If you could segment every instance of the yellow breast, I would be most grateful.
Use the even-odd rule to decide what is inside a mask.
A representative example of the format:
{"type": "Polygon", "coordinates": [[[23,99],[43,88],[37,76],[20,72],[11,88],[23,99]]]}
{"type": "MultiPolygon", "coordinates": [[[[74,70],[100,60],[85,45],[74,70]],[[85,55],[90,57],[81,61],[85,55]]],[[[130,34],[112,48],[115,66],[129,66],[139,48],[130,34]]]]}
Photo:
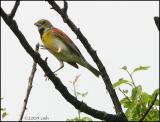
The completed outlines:
{"type": "Polygon", "coordinates": [[[53,32],[49,30],[50,31],[45,32],[42,36],[42,41],[45,47],[49,49],[51,50],[49,51],[55,51],[53,52],[57,53],[57,50],[60,49],[63,51],[67,51],[68,53],[68,49],[67,45],[62,41],[64,40],[62,40],[56,36],[53,32]]]}
{"type": "Polygon", "coordinates": [[[48,32],[44,32],[41,39],[42,39],[42,41],[45,47],[50,49],[51,47],[52,49],[54,38],[51,33],[50,31],[46,31],[48,32]]]}

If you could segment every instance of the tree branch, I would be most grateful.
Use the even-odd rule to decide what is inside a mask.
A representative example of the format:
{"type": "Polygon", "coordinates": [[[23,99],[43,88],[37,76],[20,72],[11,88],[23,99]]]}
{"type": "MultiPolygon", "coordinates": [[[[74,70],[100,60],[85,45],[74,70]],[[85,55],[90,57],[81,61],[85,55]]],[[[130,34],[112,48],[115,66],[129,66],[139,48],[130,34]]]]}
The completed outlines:
{"type": "Polygon", "coordinates": [[[101,73],[101,75],[105,84],[106,88],[108,91],[110,95],[112,100],[117,114],[121,114],[123,119],[126,120],[127,120],[125,115],[124,114],[120,104],[119,100],[115,91],[112,87],[112,84],[110,79],[106,71],[104,66],[101,61],[97,55],[96,51],[93,49],[86,38],[82,33],[78,27],[77,29],[77,27],[68,17],[67,13],[63,12],[63,9],[62,9],[57,5],[55,1],[51,1],[47,0],[50,5],[51,5],[53,9],[59,13],[63,19],[64,20],[65,20],[64,22],[68,24],[68,25],[71,29],[77,36],[90,55],[96,64],[99,69],[101,73]]]}
{"type": "Polygon", "coordinates": [[[15,15],[15,14],[20,3],[20,1],[18,1],[20,0],[16,1],[14,6],[10,14],[9,15],[10,19],[12,20],[15,15]]]}
{"type": "MultiPolygon", "coordinates": [[[[21,114],[20,112],[20,117],[19,121],[22,121],[25,111],[27,108],[26,108],[28,101],[29,96],[32,88],[33,80],[35,74],[37,67],[36,69],[37,64],[34,60],[33,64],[31,74],[30,74],[28,82],[28,86],[25,99],[24,100],[24,104],[22,110],[21,114]]],[[[39,53],[38,52],[39,48],[39,44],[37,44],[36,47],[35,52],[39,53]]]]}
{"type": "Polygon", "coordinates": [[[62,10],[63,10],[63,13],[67,14],[68,4],[66,1],[67,0],[64,0],[64,6],[62,10]]]}
{"type": "Polygon", "coordinates": [[[159,93],[156,93],[154,99],[153,100],[146,111],[145,111],[143,116],[142,117],[139,121],[143,121],[153,106],[157,98],[158,94],[159,93]]]}
{"type": "Polygon", "coordinates": [[[159,30],[160,30],[159,25],[160,22],[159,17],[154,17],[154,20],[156,25],[158,29],[159,30]]]}
{"type": "Polygon", "coordinates": [[[32,47],[31,47],[26,39],[22,33],[19,29],[17,24],[15,20],[11,20],[10,19],[9,17],[4,11],[0,6],[1,10],[1,15],[3,19],[5,22],[16,36],[19,40],[20,43],[25,50],[42,69],[50,80],[51,80],[55,87],[68,102],[72,104],[75,108],[80,110],[80,111],[90,115],[94,117],[102,120],[115,121],[122,121],[125,119],[121,117],[121,114],[118,115],[108,114],[106,112],[93,109],[83,102],[81,102],[74,97],[74,96],[69,93],[66,87],[62,84],[61,80],[52,73],[52,71],[47,64],[46,61],[45,61],[41,58],[39,53],[35,52],[32,47]],[[11,21],[10,23],[9,20],[11,21]]]}

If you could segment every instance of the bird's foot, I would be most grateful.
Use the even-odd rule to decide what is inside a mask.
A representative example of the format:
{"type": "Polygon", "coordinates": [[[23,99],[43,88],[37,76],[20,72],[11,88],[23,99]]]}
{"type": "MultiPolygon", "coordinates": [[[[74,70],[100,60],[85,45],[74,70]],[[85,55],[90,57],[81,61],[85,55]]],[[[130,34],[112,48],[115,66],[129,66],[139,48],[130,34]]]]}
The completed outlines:
{"type": "MultiPolygon", "coordinates": [[[[46,73],[45,72],[44,77],[46,77],[45,81],[48,81],[49,79],[48,75],[51,75],[49,74],[53,75],[53,73],[56,77],[58,75],[54,73],[56,72],[52,72],[50,73],[46,73]]],[[[47,63],[48,57],[46,57],[44,61],[47,63]]]]}

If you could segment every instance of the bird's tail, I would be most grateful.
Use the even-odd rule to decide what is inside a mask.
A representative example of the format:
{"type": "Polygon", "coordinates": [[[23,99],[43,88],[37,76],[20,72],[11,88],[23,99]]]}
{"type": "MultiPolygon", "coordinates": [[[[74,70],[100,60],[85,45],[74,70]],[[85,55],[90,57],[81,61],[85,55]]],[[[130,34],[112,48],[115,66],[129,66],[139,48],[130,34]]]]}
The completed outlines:
{"type": "Polygon", "coordinates": [[[99,77],[100,73],[101,74],[98,70],[93,67],[87,62],[85,62],[85,64],[83,66],[90,70],[95,76],[99,77]]]}

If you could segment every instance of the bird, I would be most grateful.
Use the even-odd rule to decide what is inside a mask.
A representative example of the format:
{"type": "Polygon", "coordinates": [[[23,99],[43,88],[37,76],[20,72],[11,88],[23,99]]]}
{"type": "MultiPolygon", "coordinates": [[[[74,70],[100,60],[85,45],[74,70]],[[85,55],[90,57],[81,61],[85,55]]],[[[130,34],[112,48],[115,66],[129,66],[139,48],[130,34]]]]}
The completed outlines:
{"type": "Polygon", "coordinates": [[[83,56],[78,48],[74,43],[61,29],[57,28],[56,27],[52,25],[50,21],[45,19],[41,19],[34,23],[34,25],[38,27],[38,29],[40,36],[41,40],[43,44],[42,46],[46,49],[57,58],[60,63],[60,67],[56,70],[55,69],[54,73],[58,71],[64,67],[64,62],[68,63],[69,64],[78,69],[79,68],[77,64],[78,64],[86,68],[90,71],[96,76],[97,76],[98,78],[101,73],[87,62],[85,58],[83,56]]]}

